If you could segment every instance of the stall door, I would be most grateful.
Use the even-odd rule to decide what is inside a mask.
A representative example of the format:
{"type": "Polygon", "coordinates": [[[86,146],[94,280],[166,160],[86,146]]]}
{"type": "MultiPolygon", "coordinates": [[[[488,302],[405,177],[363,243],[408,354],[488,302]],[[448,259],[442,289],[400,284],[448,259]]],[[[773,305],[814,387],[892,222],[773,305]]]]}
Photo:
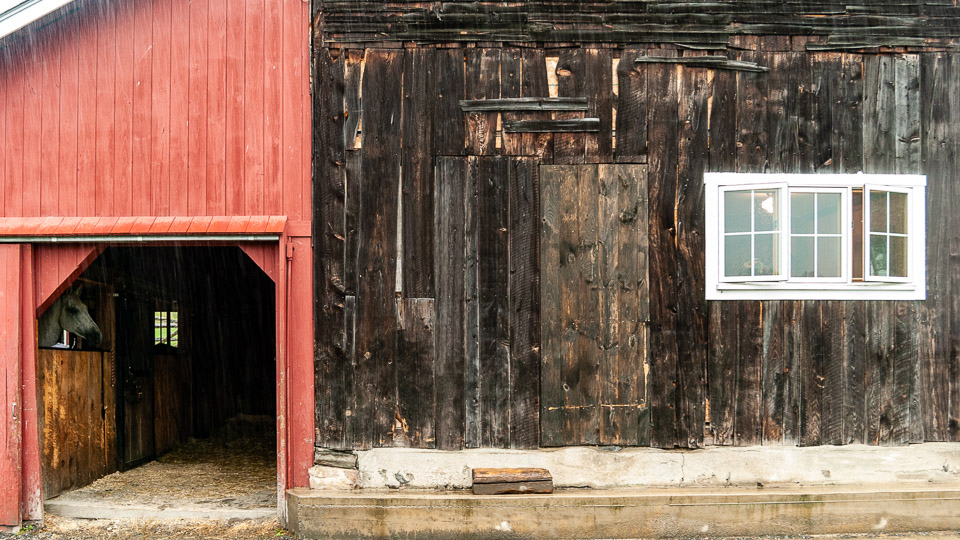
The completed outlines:
{"type": "Polygon", "coordinates": [[[120,469],[127,469],[148,461],[155,456],[154,396],[153,317],[152,303],[136,297],[120,297],[117,308],[116,359],[118,372],[117,377],[119,383],[118,408],[120,469]]]}

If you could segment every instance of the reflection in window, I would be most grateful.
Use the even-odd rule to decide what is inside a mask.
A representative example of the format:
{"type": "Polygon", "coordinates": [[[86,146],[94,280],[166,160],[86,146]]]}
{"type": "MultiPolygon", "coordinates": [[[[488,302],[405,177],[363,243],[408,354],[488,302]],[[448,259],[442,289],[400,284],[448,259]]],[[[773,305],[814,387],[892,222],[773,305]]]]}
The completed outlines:
{"type": "Polygon", "coordinates": [[[155,345],[165,345],[176,348],[179,343],[179,323],[177,311],[156,311],[154,314],[154,341],[155,345]]]}
{"type": "Polygon", "coordinates": [[[842,193],[838,191],[834,192],[795,191],[790,194],[790,255],[791,277],[802,278],[842,278],[842,193]]]}
{"type": "Polygon", "coordinates": [[[869,276],[874,277],[890,277],[905,278],[908,274],[907,194],[898,192],[870,189],[869,194],[869,276]]]}
{"type": "Polygon", "coordinates": [[[732,190],[724,192],[724,275],[728,277],[748,277],[775,276],[780,273],[779,240],[779,203],[780,189],[752,189],[750,190],[732,190]]]}

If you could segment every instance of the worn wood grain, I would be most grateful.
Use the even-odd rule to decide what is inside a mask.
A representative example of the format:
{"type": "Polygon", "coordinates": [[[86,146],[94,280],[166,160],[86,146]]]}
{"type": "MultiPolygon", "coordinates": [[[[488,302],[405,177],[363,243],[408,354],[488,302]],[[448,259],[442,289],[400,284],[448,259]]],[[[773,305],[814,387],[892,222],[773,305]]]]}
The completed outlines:
{"type": "MultiPolygon", "coordinates": [[[[501,99],[521,99],[522,88],[522,51],[518,48],[506,48],[501,51],[501,68],[500,91],[501,99]]],[[[505,111],[500,114],[499,136],[500,140],[500,152],[506,155],[522,155],[522,135],[508,133],[505,127],[506,123],[517,120],[520,116],[517,112],[505,111]]]]}
{"type": "Polygon", "coordinates": [[[402,102],[401,88],[392,83],[400,78],[403,62],[403,51],[370,49],[366,54],[362,89],[364,114],[362,176],[376,181],[364,182],[360,194],[360,221],[363,225],[359,232],[356,347],[357,391],[360,395],[354,413],[359,416],[353,424],[358,430],[351,436],[358,448],[390,444],[385,438],[396,417],[396,380],[395,347],[398,323],[394,299],[396,280],[398,195],[401,141],[399,125],[402,102]]]}
{"type": "Polygon", "coordinates": [[[436,372],[435,337],[435,301],[431,298],[403,298],[397,300],[398,321],[396,366],[397,374],[397,413],[392,431],[394,446],[406,446],[418,448],[435,448],[435,422],[436,412],[435,389],[436,372]]]}
{"type": "Polygon", "coordinates": [[[465,294],[464,289],[465,265],[465,212],[466,160],[454,158],[437,158],[435,177],[435,274],[436,278],[435,331],[436,378],[441,383],[436,385],[436,446],[440,449],[459,449],[464,446],[465,420],[464,390],[465,327],[465,294]]]}
{"type": "Polygon", "coordinates": [[[314,280],[316,288],[314,307],[314,318],[317,326],[332,331],[316,333],[315,355],[317,443],[329,447],[344,447],[347,443],[344,430],[345,396],[353,390],[345,386],[344,376],[349,360],[343,353],[343,308],[345,292],[345,204],[346,190],[345,151],[343,135],[344,107],[344,85],[343,62],[332,57],[327,50],[318,55],[314,62],[315,78],[321,86],[320,91],[322,102],[314,109],[313,134],[317,142],[314,153],[313,234],[322,257],[314,266],[314,280]]]}
{"type": "Polygon", "coordinates": [[[408,51],[404,56],[403,77],[401,188],[402,212],[402,269],[402,291],[404,296],[412,298],[429,298],[434,296],[433,261],[434,249],[432,160],[434,155],[433,139],[435,103],[430,92],[438,85],[435,76],[435,51],[426,49],[408,51]]]}
{"type": "MultiPolygon", "coordinates": [[[[527,48],[522,51],[522,78],[521,93],[524,98],[544,98],[549,95],[547,71],[546,72],[545,52],[541,49],[533,49],[527,48]]],[[[553,135],[549,133],[525,133],[521,136],[522,146],[521,155],[537,156],[543,164],[552,162],[553,156],[553,135]]],[[[541,112],[529,114],[531,120],[545,120],[550,118],[550,112],[541,112]]]]}
{"type": "Polygon", "coordinates": [[[465,147],[465,122],[459,107],[459,101],[466,98],[464,53],[459,49],[435,50],[436,85],[432,91],[434,112],[433,148],[437,155],[463,155],[465,147]]]}
{"type": "Polygon", "coordinates": [[[582,402],[583,391],[578,388],[580,372],[578,362],[580,356],[578,319],[579,293],[581,284],[580,263],[583,256],[580,233],[579,170],[575,167],[558,168],[559,192],[559,240],[560,252],[558,285],[560,293],[560,334],[548,337],[559,341],[560,364],[561,426],[563,441],[582,441],[580,409],[590,405],[582,402]]]}
{"type": "Polygon", "coordinates": [[[625,48],[621,54],[620,61],[617,67],[618,90],[616,107],[617,111],[615,156],[617,162],[646,162],[647,134],[646,130],[647,108],[646,82],[645,78],[646,70],[645,66],[638,66],[632,61],[642,54],[640,50],[633,48],[625,48]]]}
{"type": "MultiPolygon", "coordinates": [[[[499,98],[500,88],[500,49],[483,48],[483,49],[468,49],[465,54],[465,86],[467,99],[499,98]]],[[[464,122],[465,144],[467,155],[493,155],[496,150],[495,144],[498,113],[494,112],[476,112],[466,113],[464,122]]]]}
{"type": "Polygon", "coordinates": [[[516,448],[537,448],[539,439],[541,323],[540,291],[540,183],[536,159],[510,159],[508,172],[509,190],[509,273],[508,279],[510,371],[510,446],[516,448]]]}
{"type": "Polygon", "coordinates": [[[677,421],[676,414],[678,365],[676,275],[675,249],[677,230],[675,211],[677,172],[678,114],[677,67],[664,64],[651,64],[647,69],[648,110],[659,112],[648,118],[649,164],[648,171],[650,270],[650,304],[651,326],[650,373],[648,395],[650,412],[651,446],[670,449],[677,445],[677,421]]]}
{"type": "MultiPolygon", "coordinates": [[[[585,51],[578,48],[568,48],[560,50],[556,67],[557,89],[559,97],[584,97],[586,86],[585,51]]],[[[585,141],[585,136],[577,131],[572,133],[559,133],[554,136],[554,163],[561,164],[584,163],[585,141]]],[[[568,120],[583,117],[583,113],[571,113],[561,112],[556,114],[556,121],[568,120]]]]}
{"type": "Polygon", "coordinates": [[[563,357],[560,337],[563,331],[562,318],[561,269],[566,263],[566,251],[561,244],[561,223],[562,215],[560,205],[561,184],[563,180],[564,166],[540,166],[541,205],[540,248],[541,324],[542,346],[540,376],[540,446],[561,446],[563,442],[561,419],[564,395],[561,379],[563,357]]]}
{"type": "Polygon", "coordinates": [[[526,494],[548,494],[553,492],[553,484],[552,480],[543,480],[541,481],[533,481],[511,482],[473,484],[472,491],[474,495],[526,494]]]}
{"type": "Polygon", "coordinates": [[[499,483],[518,482],[551,481],[553,477],[547,469],[537,468],[475,468],[471,470],[473,484],[484,484],[499,483]]]}
{"type": "Polygon", "coordinates": [[[610,49],[589,48],[584,50],[584,82],[583,89],[584,95],[590,96],[589,107],[586,116],[590,118],[597,118],[599,122],[598,131],[594,134],[585,135],[585,163],[601,163],[613,161],[612,135],[614,99],[612,89],[612,55],[610,49]]]}

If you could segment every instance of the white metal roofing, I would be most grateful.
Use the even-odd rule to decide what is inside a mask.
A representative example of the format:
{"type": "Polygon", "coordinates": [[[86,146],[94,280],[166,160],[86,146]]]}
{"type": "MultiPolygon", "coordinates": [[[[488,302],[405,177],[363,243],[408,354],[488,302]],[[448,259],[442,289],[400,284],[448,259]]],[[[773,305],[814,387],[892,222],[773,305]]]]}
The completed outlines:
{"type": "Polygon", "coordinates": [[[74,0],[0,0],[0,39],[56,10],[72,2],[74,0]]]}

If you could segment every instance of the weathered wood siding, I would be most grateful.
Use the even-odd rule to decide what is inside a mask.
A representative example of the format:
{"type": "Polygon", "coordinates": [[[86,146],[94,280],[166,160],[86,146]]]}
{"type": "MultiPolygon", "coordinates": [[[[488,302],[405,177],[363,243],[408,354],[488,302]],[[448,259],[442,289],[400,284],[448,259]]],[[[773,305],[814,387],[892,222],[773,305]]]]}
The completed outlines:
{"type": "MultiPolygon", "coordinates": [[[[316,66],[324,81],[316,97],[316,214],[326,230],[316,266],[319,291],[317,349],[318,445],[359,448],[400,445],[444,448],[616,443],[674,447],[769,444],[892,444],[960,439],[960,371],[951,323],[959,311],[951,296],[960,225],[950,210],[960,135],[960,56],[944,52],[810,52],[807,38],[740,37],[730,58],[770,68],[762,73],[704,68],[677,63],[633,63],[638,56],[694,57],[703,53],[666,47],[536,49],[507,47],[386,49],[318,48],[316,66]],[[927,173],[928,177],[928,300],[924,302],[708,302],[704,301],[703,176],[704,171],[777,172],[864,172],[927,173]],[[595,211],[576,217],[578,190],[540,174],[538,196],[561,208],[543,211],[544,237],[537,238],[512,225],[509,174],[488,169],[509,163],[488,158],[439,158],[457,156],[527,156],[519,162],[534,171],[537,164],[644,163],[648,224],[637,240],[649,254],[649,277],[637,306],[618,307],[640,323],[649,305],[649,359],[639,351],[626,360],[627,371],[561,352],[566,327],[549,294],[523,324],[537,323],[538,369],[513,369],[524,348],[502,307],[527,304],[512,297],[515,256],[547,237],[553,219],[563,247],[564,222],[593,230],[616,214],[603,203],[602,181],[586,190],[600,200],[595,211]],[[461,111],[458,100],[548,96],[555,80],[555,95],[587,98],[587,112],[461,111]],[[600,118],[599,132],[517,132],[497,129],[516,120],[548,120],[553,118],[600,118]],[[636,413],[616,420],[597,412],[605,389],[626,388],[636,394],[636,413]],[[538,389],[529,402],[516,403],[524,385],[538,389]],[[521,435],[540,425],[540,439],[521,435]]],[[[515,282],[551,279],[578,300],[576,310],[596,311],[596,317],[577,318],[576,333],[602,326],[614,305],[576,276],[547,265],[544,256],[527,267],[538,272],[515,282]]]]}

